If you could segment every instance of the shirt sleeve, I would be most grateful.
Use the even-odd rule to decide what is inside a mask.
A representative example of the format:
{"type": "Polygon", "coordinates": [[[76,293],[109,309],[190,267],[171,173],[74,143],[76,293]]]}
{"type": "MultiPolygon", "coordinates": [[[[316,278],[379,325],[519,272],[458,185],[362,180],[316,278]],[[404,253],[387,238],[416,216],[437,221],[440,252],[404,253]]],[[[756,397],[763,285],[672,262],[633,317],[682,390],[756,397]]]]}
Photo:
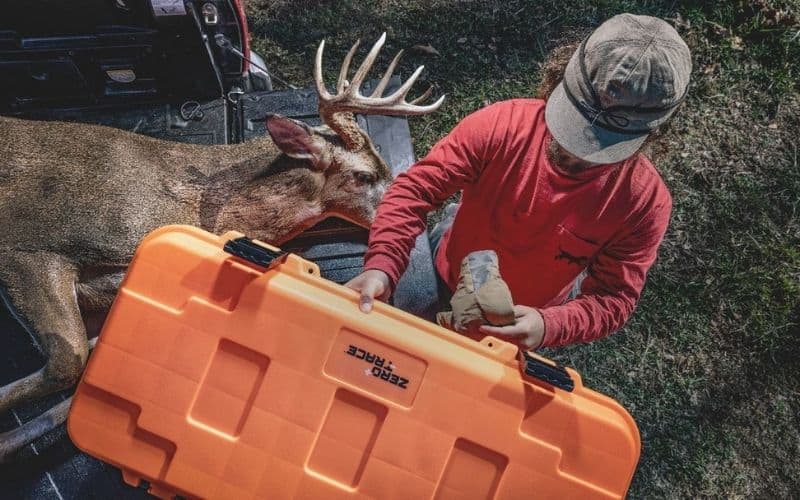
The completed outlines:
{"type": "Polygon", "coordinates": [[[589,266],[587,276],[581,286],[581,294],[573,300],[561,305],[541,309],[545,327],[545,332],[542,347],[552,347],[581,342],[589,342],[606,336],[622,327],[631,315],[637,303],[646,280],[646,275],[656,258],[658,248],[666,231],[672,206],[669,194],[665,189],[656,199],[643,219],[631,229],[606,246],[589,266]]]}
{"type": "Polygon", "coordinates": [[[397,177],[384,196],[378,207],[375,219],[370,230],[368,249],[365,255],[364,270],[377,269],[383,271],[389,276],[393,289],[408,264],[410,253],[418,236],[426,229],[427,213],[440,206],[452,195],[477,180],[488,161],[489,153],[496,150],[492,145],[498,122],[500,102],[481,109],[467,116],[446,136],[437,143],[427,155],[397,177]]]}

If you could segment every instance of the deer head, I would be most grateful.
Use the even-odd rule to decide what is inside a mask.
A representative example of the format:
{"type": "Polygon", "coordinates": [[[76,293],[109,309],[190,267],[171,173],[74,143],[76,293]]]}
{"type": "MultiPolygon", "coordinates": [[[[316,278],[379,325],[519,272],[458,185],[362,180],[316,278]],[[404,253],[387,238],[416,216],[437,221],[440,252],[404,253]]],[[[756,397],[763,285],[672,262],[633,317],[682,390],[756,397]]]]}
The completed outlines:
{"type": "Polygon", "coordinates": [[[368,228],[374,217],[376,208],[392,179],[391,171],[377,152],[369,137],[357,124],[354,114],[376,114],[400,116],[422,115],[433,112],[441,106],[444,96],[428,106],[418,105],[430,96],[432,88],[410,102],[406,102],[406,96],[424,68],[420,66],[402,86],[389,96],[382,96],[404,51],[397,54],[371,95],[366,97],[361,94],[360,89],[386,39],[385,32],[374,45],[350,81],[347,80],[350,64],[360,44],[360,39],[351,47],[340,70],[335,95],[328,92],[322,78],[322,61],[325,42],[321,42],[316,54],[314,77],[319,98],[319,113],[325,125],[318,127],[311,127],[301,122],[276,115],[267,118],[267,129],[278,148],[289,157],[307,162],[311,167],[308,175],[315,179],[315,187],[321,203],[318,220],[328,215],[335,215],[368,228]]]}

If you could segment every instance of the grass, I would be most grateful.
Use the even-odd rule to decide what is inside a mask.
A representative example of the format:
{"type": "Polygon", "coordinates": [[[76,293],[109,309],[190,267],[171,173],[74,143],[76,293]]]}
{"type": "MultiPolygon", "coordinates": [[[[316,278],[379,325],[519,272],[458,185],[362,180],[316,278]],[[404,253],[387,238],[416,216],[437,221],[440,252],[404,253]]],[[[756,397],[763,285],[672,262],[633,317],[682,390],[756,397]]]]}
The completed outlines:
{"type": "Polygon", "coordinates": [[[449,96],[438,114],[410,120],[417,154],[421,156],[465,115],[490,101],[534,94],[542,59],[559,43],[581,37],[611,15],[626,11],[668,18],[685,38],[693,53],[694,69],[690,95],[667,135],[656,144],[652,156],[675,198],[670,227],[635,315],[623,330],[600,342],[547,351],[546,355],[578,369],[588,385],[619,400],[634,415],[642,435],[642,457],[630,491],[630,497],[793,497],[800,493],[800,217],[800,170],[797,163],[800,130],[800,3],[768,0],[713,2],[599,0],[592,2],[386,0],[324,2],[252,0],[248,7],[255,46],[279,75],[299,85],[310,85],[313,53],[320,39],[327,39],[326,71],[331,79],[350,44],[359,36],[369,43],[386,30],[389,39],[379,64],[385,67],[396,49],[430,45],[436,52],[410,49],[400,71],[407,76],[417,64],[426,64],[425,80],[449,96]]]}

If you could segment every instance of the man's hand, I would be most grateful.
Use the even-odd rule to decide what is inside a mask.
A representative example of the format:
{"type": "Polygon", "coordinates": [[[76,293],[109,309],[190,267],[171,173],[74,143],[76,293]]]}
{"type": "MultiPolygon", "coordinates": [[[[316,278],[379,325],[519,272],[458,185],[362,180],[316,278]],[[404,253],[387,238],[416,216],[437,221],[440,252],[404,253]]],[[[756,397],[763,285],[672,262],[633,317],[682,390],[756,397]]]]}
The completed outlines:
{"type": "Polygon", "coordinates": [[[487,334],[501,337],[505,336],[514,337],[519,337],[519,344],[529,349],[533,349],[537,348],[542,344],[544,335],[544,323],[541,313],[536,309],[531,307],[519,305],[514,305],[514,311],[516,319],[516,324],[501,327],[486,325],[480,326],[480,333],[487,334]]]}
{"type": "Polygon", "coordinates": [[[362,312],[367,313],[372,310],[373,300],[376,298],[381,301],[386,301],[389,297],[391,284],[389,276],[385,272],[375,269],[370,269],[360,274],[345,284],[345,286],[354,290],[361,294],[360,303],[360,308],[362,312]]]}

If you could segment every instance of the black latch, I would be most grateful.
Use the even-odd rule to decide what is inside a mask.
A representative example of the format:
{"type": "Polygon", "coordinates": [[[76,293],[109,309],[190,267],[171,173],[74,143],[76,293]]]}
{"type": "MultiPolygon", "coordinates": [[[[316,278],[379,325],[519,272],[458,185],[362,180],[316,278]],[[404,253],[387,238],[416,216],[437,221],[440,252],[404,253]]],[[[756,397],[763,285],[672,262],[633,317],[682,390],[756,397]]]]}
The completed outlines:
{"type": "Polygon", "coordinates": [[[574,382],[564,367],[547,363],[536,358],[524,351],[520,351],[521,355],[520,358],[521,368],[524,375],[534,377],[560,389],[570,392],[574,391],[574,382]]]}
{"type": "Polygon", "coordinates": [[[287,258],[289,252],[273,251],[255,243],[249,238],[245,237],[240,237],[226,242],[223,249],[228,253],[264,268],[268,270],[281,263],[287,258]]]}

